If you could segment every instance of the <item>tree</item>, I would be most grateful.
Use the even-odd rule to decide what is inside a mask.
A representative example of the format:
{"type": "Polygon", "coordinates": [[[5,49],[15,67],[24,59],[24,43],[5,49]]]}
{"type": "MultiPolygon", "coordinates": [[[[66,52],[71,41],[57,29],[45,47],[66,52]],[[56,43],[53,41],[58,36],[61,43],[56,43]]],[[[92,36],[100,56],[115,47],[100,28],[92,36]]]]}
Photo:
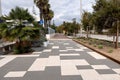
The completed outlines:
{"type": "Polygon", "coordinates": [[[90,23],[92,18],[92,14],[88,12],[85,11],[83,15],[82,22],[84,30],[87,32],[87,37],[88,39],[89,30],[90,30],[92,26],[90,26],[90,23]]]}
{"type": "Polygon", "coordinates": [[[54,15],[54,13],[51,9],[50,11],[50,6],[49,2],[48,4],[49,0],[34,0],[34,2],[39,9],[40,13],[40,19],[45,21],[44,22],[44,23],[46,30],[49,25],[50,27],[50,22],[54,15]]]}
{"type": "Polygon", "coordinates": [[[22,24],[23,19],[24,20],[28,20],[29,22],[33,22],[34,20],[33,16],[29,14],[28,9],[25,10],[25,9],[19,7],[15,7],[17,8],[11,10],[11,11],[7,17],[9,19],[18,20],[18,23],[21,24],[22,24]]]}
{"type": "Polygon", "coordinates": [[[39,9],[40,13],[40,19],[43,20],[43,14],[44,16],[43,12],[44,14],[44,9],[46,9],[46,5],[48,4],[48,0],[34,0],[34,2],[39,9]]]}
{"type": "Polygon", "coordinates": [[[67,35],[72,35],[77,34],[80,29],[80,25],[77,23],[75,18],[74,17],[73,22],[65,22],[64,20],[63,24],[58,27],[57,26],[57,31],[62,32],[67,35]]]}
{"type": "Polygon", "coordinates": [[[120,0],[97,0],[96,5],[92,7],[94,8],[94,13],[92,13],[96,15],[95,24],[97,28],[97,30],[99,33],[102,32],[103,29],[110,29],[110,33],[112,30],[113,36],[116,34],[116,41],[115,48],[118,48],[117,44],[118,46],[118,38],[120,27],[119,28],[120,13],[119,14],[120,8],[120,0]],[[114,27],[113,25],[114,23],[114,27]]]}
{"type": "Polygon", "coordinates": [[[48,25],[50,28],[52,18],[54,17],[54,13],[51,9],[47,15],[47,21],[48,19],[47,23],[48,21],[48,25]]]}
{"type": "Polygon", "coordinates": [[[27,48],[25,47],[30,47],[30,44],[26,44],[26,43],[30,43],[30,41],[34,39],[38,39],[39,37],[39,28],[30,26],[26,26],[22,24],[24,23],[21,23],[25,20],[27,20],[30,24],[34,19],[29,13],[27,9],[26,10],[22,8],[18,7],[15,7],[17,8],[11,10],[8,16],[6,16],[6,20],[8,18],[14,21],[12,24],[13,25],[9,25],[5,24],[1,26],[0,27],[1,34],[3,39],[7,41],[16,41],[16,44],[17,50],[21,50],[19,51],[20,53],[24,52],[24,48],[26,53],[30,48],[25,49],[27,48]],[[17,20],[17,25],[16,23],[17,20]]]}
{"type": "Polygon", "coordinates": [[[91,14],[88,12],[84,12],[82,20],[82,23],[85,30],[88,30],[87,26],[91,26],[90,30],[91,29],[94,27],[95,28],[97,32],[101,34],[103,30],[103,29],[107,29],[109,30],[109,34],[114,36],[112,37],[114,38],[113,41],[113,43],[116,35],[116,41],[115,48],[118,48],[118,40],[120,28],[119,23],[120,25],[119,20],[120,22],[120,0],[96,0],[96,3],[93,7],[94,10],[92,14],[91,14]]]}

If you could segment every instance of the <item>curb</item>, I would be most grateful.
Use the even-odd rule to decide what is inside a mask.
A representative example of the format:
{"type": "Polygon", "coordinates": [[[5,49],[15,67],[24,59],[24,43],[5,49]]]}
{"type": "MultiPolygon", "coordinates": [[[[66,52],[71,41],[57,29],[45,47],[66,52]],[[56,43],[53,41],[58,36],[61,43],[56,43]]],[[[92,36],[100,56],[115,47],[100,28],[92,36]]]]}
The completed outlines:
{"type": "Polygon", "coordinates": [[[79,41],[75,39],[72,40],[90,49],[106,57],[110,59],[119,64],[120,64],[120,61],[107,55],[103,53],[105,53],[106,52],[100,51],[97,49],[92,48],[92,47],[82,43],[82,42],[79,41]]]}

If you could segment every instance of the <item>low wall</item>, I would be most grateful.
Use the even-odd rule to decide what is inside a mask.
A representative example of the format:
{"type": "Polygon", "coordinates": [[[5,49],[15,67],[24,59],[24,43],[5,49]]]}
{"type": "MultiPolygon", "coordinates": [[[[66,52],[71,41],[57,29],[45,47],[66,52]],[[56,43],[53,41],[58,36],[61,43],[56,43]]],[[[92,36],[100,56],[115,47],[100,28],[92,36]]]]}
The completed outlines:
{"type": "Polygon", "coordinates": [[[55,33],[51,33],[53,34],[46,34],[46,37],[48,40],[55,36],[55,33]]]}
{"type": "Polygon", "coordinates": [[[0,47],[0,55],[8,54],[8,53],[12,52],[14,45],[15,44],[8,44],[10,45],[6,45],[2,47],[0,47]]]}

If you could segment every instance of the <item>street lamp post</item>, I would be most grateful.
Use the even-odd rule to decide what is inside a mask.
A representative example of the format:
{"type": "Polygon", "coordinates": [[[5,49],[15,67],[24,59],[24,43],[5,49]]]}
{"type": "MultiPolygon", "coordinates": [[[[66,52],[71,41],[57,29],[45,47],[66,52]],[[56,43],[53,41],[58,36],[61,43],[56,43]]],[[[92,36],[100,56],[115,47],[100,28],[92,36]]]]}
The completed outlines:
{"type": "Polygon", "coordinates": [[[0,1],[0,18],[2,15],[2,11],[1,0],[0,1]]]}
{"type": "MultiPolygon", "coordinates": [[[[80,17],[82,20],[82,0],[80,0],[80,17]]],[[[80,35],[82,38],[82,25],[81,25],[80,30],[80,35]]],[[[81,21],[80,23],[81,24],[81,21]]]]}

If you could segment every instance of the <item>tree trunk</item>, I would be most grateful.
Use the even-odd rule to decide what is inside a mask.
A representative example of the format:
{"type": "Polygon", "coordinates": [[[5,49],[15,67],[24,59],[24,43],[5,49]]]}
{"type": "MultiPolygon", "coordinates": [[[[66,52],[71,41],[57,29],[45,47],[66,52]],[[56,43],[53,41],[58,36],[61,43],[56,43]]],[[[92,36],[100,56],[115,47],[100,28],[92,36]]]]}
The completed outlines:
{"type": "MultiPolygon", "coordinates": [[[[40,11],[40,20],[43,20],[43,13],[41,8],[40,11]]],[[[44,27],[44,21],[42,26],[44,27]]]]}
{"type": "Polygon", "coordinates": [[[115,48],[117,49],[118,48],[118,44],[119,32],[119,21],[117,21],[117,26],[116,30],[117,28],[116,32],[117,30],[116,35],[116,43],[115,48]]]}
{"type": "Polygon", "coordinates": [[[49,26],[49,28],[51,24],[51,20],[48,21],[49,26]]]}
{"type": "Polygon", "coordinates": [[[88,37],[89,31],[88,33],[89,29],[88,31],[88,25],[87,28],[87,39],[88,37]]]}
{"type": "Polygon", "coordinates": [[[113,44],[115,44],[115,35],[113,35],[113,44]]]}

